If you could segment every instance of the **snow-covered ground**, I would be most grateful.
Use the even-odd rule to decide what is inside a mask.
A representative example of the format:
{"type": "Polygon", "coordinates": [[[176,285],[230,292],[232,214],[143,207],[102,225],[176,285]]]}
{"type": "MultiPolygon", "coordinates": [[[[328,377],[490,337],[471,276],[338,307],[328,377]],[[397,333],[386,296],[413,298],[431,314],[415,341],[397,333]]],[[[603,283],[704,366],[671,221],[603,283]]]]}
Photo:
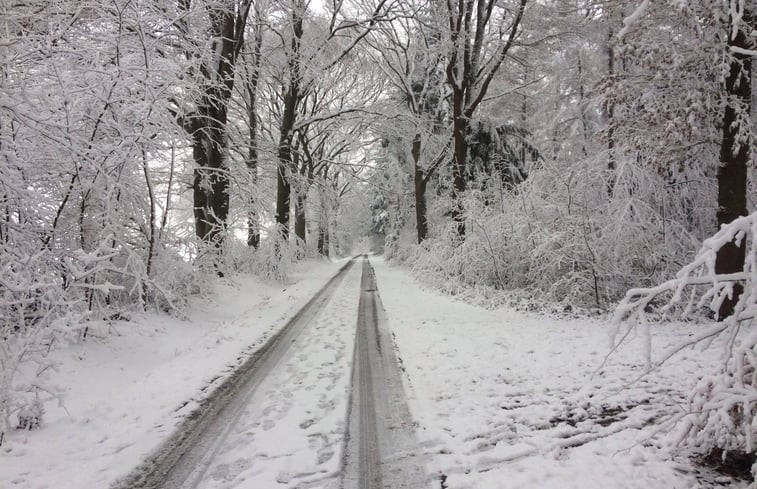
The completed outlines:
{"type": "MultiPolygon", "coordinates": [[[[466,304],[423,287],[407,273],[372,257],[381,298],[405,374],[406,390],[434,487],[454,489],[524,488],[639,489],[699,487],[685,460],[667,458],[666,435],[656,433],[668,415],[680,408],[694,378],[716,365],[719,349],[684,352],[654,373],[637,381],[644,364],[644,340],[634,336],[599,370],[609,346],[607,325],[604,321],[569,319],[520,313],[507,308],[488,310],[466,304]]],[[[104,488],[138,464],[241,360],[279,329],[326,281],[341,264],[308,263],[285,288],[247,277],[226,281],[207,299],[195,301],[188,313],[189,322],[151,314],[113,325],[111,331],[93,331],[86,343],[67,346],[56,353],[61,366],[51,380],[68,388],[65,409],[49,405],[41,430],[14,433],[0,453],[0,488],[104,488]]],[[[302,334],[276,371],[259,386],[253,402],[217,448],[200,487],[333,487],[341,465],[359,287],[359,267],[354,267],[316,320],[302,334]]],[[[697,326],[678,324],[655,328],[654,349],[662,350],[688,337],[697,326]]]]}
{"type": "Polygon", "coordinates": [[[299,267],[287,285],[268,284],[252,277],[239,277],[223,281],[209,298],[194,301],[186,313],[190,320],[185,321],[161,315],[146,314],[101,330],[92,329],[86,342],[63,347],[55,353],[59,367],[49,380],[67,390],[64,407],[47,406],[42,428],[31,432],[15,431],[0,450],[0,488],[59,489],[104,488],[134,467],[166,437],[182,418],[252,351],[286,323],[338,269],[340,263],[308,262],[299,267]]]}
{"type": "MultiPolygon", "coordinates": [[[[575,320],[521,313],[508,308],[487,311],[425,289],[404,271],[388,266],[379,258],[372,258],[378,281],[378,288],[405,370],[410,408],[419,426],[418,435],[430,461],[429,470],[439,487],[453,489],[521,488],[640,489],[698,487],[699,483],[687,470],[687,461],[666,459],[666,436],[654,436],[668,415],[681,408],[692,381],[715,366],[720,349],[715,345],[705,352],[687,350],[649,376],[636,381],[644,366],[644,340],[634,336],[597,372],[609,348],[607,323],[599,320],[575,320]]],[[[680,324],[654,328],[653,349],[664,349],[688,337],[696,326],[680,324]]]]}

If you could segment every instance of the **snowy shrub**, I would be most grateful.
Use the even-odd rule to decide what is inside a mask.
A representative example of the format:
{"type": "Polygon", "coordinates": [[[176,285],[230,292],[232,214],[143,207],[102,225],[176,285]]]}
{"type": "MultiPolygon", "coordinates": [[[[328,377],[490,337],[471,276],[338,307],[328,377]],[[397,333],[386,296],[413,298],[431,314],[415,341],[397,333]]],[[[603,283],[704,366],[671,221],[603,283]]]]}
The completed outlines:
{"type": "MultiPolygon", "coordinates": [[[[631,158],[621,160],[614,177],[612,196],[608,195],[608,172],[603,170],[601,157],[565,167],[556,162],[544,162],[529,171],[529,179],[513,189],[481,186],[468,192],[464,200],[466,231],[465,240],[459,239],[449,221],[437,218],[432,224],[432,236],[420,245],[414,243],[412,230],[404,229],[387,235],[386,257],[407,264],[427,281],[448,292],[459,294],[466,288],[481,289],[490,288],[540,298],[540,303],[551,302],[570,306],[605,310],[622,298],[628,288],[655,283],[672,273],[692,257],[698,243],[691,225],[687,220],[686,199],[679,186],[670,186],[665,178],[631,158]]],[[[442,199],[436,199],[435,207],[450,205],[442,199]]],[[[432,209],[433,216],[443,216],[443,212],[432,209]]]]}
{"type": "Polygon", "coordinates": [[[738,290],[737,283],[744,288],[739,296],[733,314],[699,333],[686,342],[663,353],[660,359],[654,362],[648,357],[648,368],[654,368],[681,350],[698,344],[709,345],[716,336],[726,335],[723,365],[717,371],[701,379],[690,396],[688,410],[680,415],[681,429],[677,442],[687,441],[691,446],[708,452],[715,448],[753,453],[755,449],[755,431],[757,422],[757,334],[753,328],[757,307],[757,213],[736,219],[704,242],[695,259],[681,269],[675,278],[654,287],[630,289],[616,309],[613,318],[613,339],[623,338],[640,325],[648,329],[646,317],[651,309],[669,316],[686,317],[704,308],[717,314],[723,302],[738,290]],[[729,242],[742,243],[746,248],[746,255],[742,272],[725,275],[715,273],[715,264],[718,251],[729,242]]]}
{"type": "Polygon", "coordinates": [[[4,439],[4,433],[17,427],[31,429],[42,422],[43,402],[59,397],[59,392],[46,383],[46,375],[54,365],[48,356],[52,348],[78,334],[84,315],[82,304],[84,296],[80,294],[68,295],[63,284],[61,269],[66,266],[51,259],[51,253],[43,251],[32,254],[25,253],[20,249],[2,246],[0,250],[0,361],[0,415],[2,419],[0,426],[0,440],[4,439]]]}
{"type": "Polygon", "coordinates": [[[53,366],[48,353],[66,341],[85,341],[88,322],[123,318],[129,309],[140,309],[157,300],[170,302],[181,294],[166,266],[160,271],[162,238],[171,202],[170,195],[178,185],[174,178],[175,135],[184,132],[168,109],[173,103],[161,93],[183,68],[161,54],[159,45],[145,46],[141,30],[133,27],[161,12],[137,5],[109,6],[71,2],[28,2],[3,17],[9,39],[8,48],[0,52],[0,63],[8,73],[0,81],[0,207],[3,217],[0,221],[0,408],[4,431],[16,425],[27,430],[43,423],[44,403],[57,395],[44,378],[53,366]],[[72,22],[65,20],[65,11],[85,13],[72,22]]]}
{"type": "Polygon", "coordinates": [[[187,304],[189,297],[204,294],[210,281],[207,272],[198,271],[188,260],[184,259],[174,250],[164,249],[157,253],[155,257],[155,273],[149,284],[147,302],[161,311],[182,315],[182,310],[187,304]]]}
{"type": "Polygon", "coordinates": [[[302,241],[297,239],[283,240],[276,232],[261,241],[259,247],[254,249],[240,242],[227,241],[224,258],[225,272],[230,273],[246,272],[254,274],[266,279],[281,282],[286,282],[296,263],[306,257],[314,255],[314,250],[308,250],[302,241]]]}

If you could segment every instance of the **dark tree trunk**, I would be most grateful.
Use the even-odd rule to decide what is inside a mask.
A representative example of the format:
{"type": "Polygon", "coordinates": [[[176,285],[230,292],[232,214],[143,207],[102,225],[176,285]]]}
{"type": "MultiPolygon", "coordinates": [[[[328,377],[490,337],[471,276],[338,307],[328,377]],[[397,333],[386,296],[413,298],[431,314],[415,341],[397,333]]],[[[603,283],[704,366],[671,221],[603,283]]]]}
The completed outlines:
{"type": "MultiPolygon", "coordinates": [[[[582,142],[582,152],[585,158],[588,155],[587,145],[589,140],[589,133],[586,110],[586,102],[583,71],[582,54],[580,50],[577,53],[577,66],[579,89],[579,109],[582,126],[582,133],[583,137],[582,142]]],[[[523,116],[524,128],[525,126],[526,104],[526,99],[524,95],[523,104],[523,116]]],[[[522,160],[522,164],[525,164],[525,156],[522,160]]]]}
{"type": "Polygon", "coordinates": [[[289,168],[284,163],[291,159],[291,152],[288,146],[286,149],[280,148],[279,155],[279,162],[277,174],[277,187],[276,210],[275,218],[280,236],[283,240],[287,240],[289,233],[289,224],[291,184],[288,174],[289,168]]]}
{"type": "MultiPolygon", "coordinates": [[[[250,198],[249,204],[251,208],[248,213],[248,228],[247,245],[256,249],[259,247],[260,241],[260,225],[257,213],[254,207],[256,204],[254,198],[250,198]]],[[[256,182],[257,178],[253,178],[253,184],[256,182]]],[[[257,176],[254,172],[253,176],[257,176]]]]}
{"type": "Polygon", "coordinates": [[[193,191],[196,235],[205,242],[220,247],[222,243],[229,209],[229,178],[225,158],[225,140],[226,108],[217,101],[212,100],[213,95],[209,95],[201,108],[201,115],[196,119],[197,123],[193,133],[193,157],[197,167],[194,172],[193,191]]]}
{"type": "Polygon", "coordinates": [[[299,192],[296,197],[295,216],[295,235],[304,242],[306,242],[306,216],[305,212],[306,198],[304,192],[299,192]]]}
{"type": "MultiPolygon", "coordinates": [[[[226,160],[226,143],[227,106],[233,89],[235,63],[243,42],[243,35],[251,1],[247,0],[238,5],[238,10],[216,7],[207,9],[210,17],[213,60],[200,66],[204,80],[203,94],[194,113],[189,115],[185,121],[185,127],[192,139],[193,157],[197,167],[194,172],[193,189],[195,225],[196,235],[205,242],[220,248],[223,241],[229,209],[229,178],[226,160]]],[[[182,0],[178,4],[183,11],[189,8],[190,1],[182,0]]],[[[180,26],[184,34],[188,35],[185,21],[180,26]]]]}
{"type": "Polygon", "coordinates": [[[414,164],[415,203],[416,215],[416,223],[418,244],[426,239],[428,234],[427,209],[425,195],[427,184],[424,173],[420,166],[421,140],[420,134],[416,134],[413,142],[411,151],[414,164]]]}
{"type": "Polygon", "coordinates": [[[302,96],[300,92],[300,44],[303,33],[303,21],[301,12],[296,7],[293,14],[292,30],[293,34],[290,47],[288,66],[289,66],[289,85],[284,95],[284,109],[280,129],[280,137],[278,147],[278,156],[279,162],[277,176],[277,193],[275,218],[282,239],[287,241],[289,234],[291,187],[290,176],[294,170],[292,160],[292,145],[294,137],[294,130],[297,109],[302,96]]]}
{"type": "Polygon", "coordinates": [[[328,235],[329,229],[329,208],[327,192],[328,192],[328,178],[329,168],[326,166],[321,177],[321,184],[319,200],[320,210],[318,221],[319,224],[317,249],[319,254],[326,257],[329,257],[329,239],[328,235]]]}
{"type": "MultiPolygon", "coordinates": [[[[717,171],[718,193],[718,205],[717,218],[719,226],[730,223],[738,217],[747,215],[746,193],[747,167],[749,162],[751,146],[751,140],[744,140],[739,115],[751,113],[751,79],[752,61],[750,55],[733,52],[730,70],[725,83],[725,89],[728,100],[723,119],[723,132],[720,156],[720,164],[717,171]]],[[[717,274],[737,273],[743,271],[745,256],[745,240],[741,240],[740,246],[730,241],[717,252],[715,270],[717,274]]],[[[755,49],[745,33],[753,27],[752,11],[746,10],[742,19],[743,25],[734,39],[729,36],[728,49],[734,47],[746,50],[755,49]]],[[[724,301],[719,310],[719,318],[723,319],[733,314],[735,306],[743,290],[742,284],[735,284],[732,298],[724,301]]],[[[729,25],[729,35],[732,29],[729,25]]]]}
{"type": "MultiPolygon", "coordinates": [[[[614,113],[615,106],[614,101],[611,99],[607,101],[606,113],[607,117],[607,140],[608,158],[607,167],[610,174],[607,183],[608,196],[612,197],[614,190],[614,171],[616,166],[615,157],[614,113]]],[[[614,84],[615,68],[615,53],[613,44],[614,40],[614,31],[611,24],[608,29],[608,76],[611,86],[614,84]]],[[[611,92],[610,97],[615,97],[611,92]]]]}
{"type": "Polygon", "coordinates": [[[453,171],[453,207],[451,215],[456,225],[458,235],[462,238],[465,236],[465,223],[463,215],[463,209],[461,200],[466,190],[466,175],[467,145],[468,120],[464,113],[464,95],[461,91],[453,90],[453,140],[454,144],[453,171]]]}
{"type": "Polygon", "coordinates": [[[452,91],[454,156],[453,161],[453,192],[454,206],[451,213],[459,238],[464,239],[466,231],[461,200],[466,190],[467,168],[467,139],[470,122],[477,108],[485,98],[489,86],[513,45],[523,16],[527,0],[520,0],[518,9],[510,25],[508,38],[489,57],[484,49],[487,44],[487,38],[496,0],[461,0],[457,2],[447,2],[447,9],[450,32],[451,49],[446,69],[446,81],[452,91]]]}
{"type": "MultiPolygon", "coordinates": [[[[247,164],[250,176],[250,184],[253,189],[257,186],[258,176],[257,103],[257,98],[261,61],[262,35],[262,29],[259,24],[261,16],[260,12],[256,11],[255,33],[254,37],[252,66],[248,82],[248,94],[249,102],[248,111],[249,133],[249,148],[247,164]]],[[[255,198],[251,196],[249,200],[247,245],[257,249],[260,243],[260,229],[259,218],[257,214],[255,198]]]]}
{"type": "Polygon", "coordinates": [[[325,257],[330,257],[330,240],[329,225],[328,220],[319,228],[318,248],[319,254],[325,257]]]}
{"type": "Polygon", "coordinates": [[[282,239],[287,241],[289,233],[291,187],[292,157],[293,129],[298,95],[296,86],[290,86],[285,98],[285,104],[281,127],[281,132],[278,149],[278,157],[279,161],[277,175],[276,222],[282,239]]]}
{"type": "Polygon", "coordinates": [[[328,232],[327,228],[322,225],[319,228],[318,240],[317,244],[318,252],[321,256],[329,257],[328,240],[328,232]]]}

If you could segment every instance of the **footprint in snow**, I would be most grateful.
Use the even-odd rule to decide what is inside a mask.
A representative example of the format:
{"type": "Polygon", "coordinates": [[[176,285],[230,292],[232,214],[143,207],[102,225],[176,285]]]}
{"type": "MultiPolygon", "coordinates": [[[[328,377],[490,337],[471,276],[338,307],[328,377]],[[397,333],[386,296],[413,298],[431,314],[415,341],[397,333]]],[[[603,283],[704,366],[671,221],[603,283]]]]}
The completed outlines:
{"type": "Polygon", "coordinates": [[[331,459],[334,455],[334,451],[327,435],[320,433],[316,434],[309,435],[309,444],[310,448],[315,450],[317,454],[317,464],[322,464],[331,459]]]}

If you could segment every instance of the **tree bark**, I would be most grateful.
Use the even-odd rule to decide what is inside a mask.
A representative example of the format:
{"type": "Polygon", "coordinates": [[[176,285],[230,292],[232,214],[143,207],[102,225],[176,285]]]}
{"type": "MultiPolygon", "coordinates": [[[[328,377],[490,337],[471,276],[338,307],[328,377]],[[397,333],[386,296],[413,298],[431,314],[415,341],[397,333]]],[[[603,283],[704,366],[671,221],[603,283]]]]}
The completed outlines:
{"type": "Polygon", "coordinates": [[[275,218],[282,240],[288,240],[289,231],[291,188],[290,176],[293,171],[292,156],[292,145],[294,137],[294,127],[296,119],[296,112],[302,96],[300,89],[301,80],[300,67],[300,45],[303,34],[303,22],[302,13],[298,4],[293,10],[292,29],[292,36],[288,63],[289,67],[289,85],[284,95],[284,109],[280,129],[280,137],[278,147],[278,156],[279,162],[277,176],[277,194],[275,218]]]}
{"type": "Polygon", "coordinates": [[[329,169],[327,166],[320,177],[320,193],[319,200],[320,210],[318,218],[318,224],[319,226],[317,248],[319,254],[325,257],[329,257],[330,252],[329,237],[329,215],[330,211],[329,196],[329,186],[328,177],[329,169]]]}
{"type": "Polygon", "coordinates": [[[419,244],[423,242],[427,237],[428,233],[427,210],[425,195],[427,184],[423,170],[420,166],[421,140],[420,134],[417,134],[413,140],[412,148],[411,152],[414,163],[414,174],[416,221],[417,239],[419,244]]]}
{"type": "Polygon", "coordinates": [[[303,243],[306,242],[306,216],[305,212],[306,198],[304,192],[299,192],[296,197],[295,216],[295,234],[303,243]]]}
{"type": "MultiPolygon", "coordinates": [[[[466,230],[461,199],[465,193],[467,176],[467,161],[469,124],[477,108],[485,98],[488,88],[513,45],[523,16],[527,0],[521,0],[512,22],[508,27],[509,33],[505,42],[500,44],[491,56],[487,57],[484,48],[488,43],[488,37],[490,33],[490,23],[497,0],[461,0],[457,2],[447,2],[447,7],[450,35],[450,52],[446,70],[446,80],[452,91],[454,156],[453,161],[453,187],[452,196],[455,201],[451,213],[459,238],[464,239],[466,230]]],[[[505,31],[500,31],[499,34],[501,42],[505,31]]]]}
{"type": "Polygon", "coordinates": [[[220,248],[222,243],[229,209],[229,179],[225,156],[225,143],[226,108],[217,101],[207,100],[214,96],[208,94],[199,110],[202,115],[198,116],[193,133],[193,157],[197,167],[194,172],[193,189],[195,225],[196,235],[205,242],[220,248]]]}
{"type": "MultiPolygon", "coordinates": [[[[195,112],[187,117],[185,128],[192,139],[193,157],[197,167],[194,172],[193,189],[195,225],[196,236],[219,249],[223,242],[229,209],[229,178],[226,157],[226,131],[228,102],[233,89],[235,64],[243,42],[243,35],[251,0],[246,0],[239,5],[237,10],[220,7],[209,8],[212,59],[201,66],[204,83],[203,92],[195,112]]],[[[181,10],[188,10],[190,6],[189,0],[179,0],[181,10]]],[[[180,27],[185,35],[189,35],[184,21],[180,27]]]]}
{"type": "MultiPolygon", "coordinates": [[[[738,217],[747,215],[746,193],[747,171],[751,149],[750,132],[741,127],[741,120],[749,120],[751,110],[751,83],[752,61],[750,55],[738,52],[728,53],[732,56],[729,73],[725,81],[725,89],[727,100],[723,120],[723,131],[720,155],[720,164],[717,171],[718,197],[717,221],[719,226],[730,223],[738,217]]],[[[715,268],[717,274],[737,273],[743,271],[746,250],[744,239],[738,246],[733,242],[728,243],[718,250],[715,268]]],[[[745,50],[755,49],[752,43],[745,33],[755,27],[752,11],[745,10],[742,18],[743,26],[737,31],[736,36],[731,36],[733,19],[729,28],[728,49],[735,48],[745,50]]],[[[733,314],[735,306],[743,292],[743,284],[735,284],[731,299],[726,297],[719,310],[719,316],[721,320],[733,314]]]]}
{"type": "MultiPolygon", "coordinates": [[[[589,141],[589,133],[586,110],[586,102],[583,70],[582,53],[579,49],[576,54],[577,56],[577,67],[579,90],[579,110],[582,127],[582,152],[585,158],[588,155],[587,145],[589,141]]],[[[525,101],[525,95],[524,98],[523,112],[524,116],[524,128],[525,126],[525,116],[526,112],[525,101]]],[[[522,159],[522,163],[525,164],[525,153],[522,159]]]]}
{"type": "Polygon", "coordinates": [[[327,231],[322,224],[319,227],[318,241],[317,244],[318,253],[323,256],[328,257],[329,255],[327,244],[327,231]]]}
{"type": "MultiPolygon", "coordinates": [[[[252,60],[248,82],[248,97],[249,101],[248,110],[249,138],[249,147],[247,165],[250,177],[251,191],[256,187],[258,179],[258,155],[257,98],[261,63],[262,29],[260,25],[261,17],[260,11],[256,8],[255,17],[255,30],[253,46],[252,60]]],[[[260,226],[254,197],[251,195],[248,202],[249,207],[248,214],[248,229],[247,244],[251,247],[258,249],[260,241],[260,226]]]]}
{"type": "MultiPolygon", "coordinates": [[[[608,100],[606,108],[607,124],[607,143],[608,155],[607,168],[610,174],[607,183],[607,191],[609,196],[612,197],[614,190],[614,171],[616,166],[615,157],[614,113],[615,105],[613,100],[608,100]]],[[[614,32],[611,23],[608,29],[608,60],[607,58],[608,77],[611,87],[614,83],[615,69],[614,32]]],[[[608,22],[612,23],[613,19],[611,17],[608,22]]],[[[611,91],[610,98],[614,96],[611,91]]]]}
{"type": "Polygon", "coordinates": [[[454,146],[453,179],[453,206],[451,214],[459,237],[464,238],[466,230],[461,199],[465,193],[466,187],[466,166],[468,147],[467,141],[468,121],[464,113],[464,94],[458,90],[453,90],[453,142],[454,146]]]}

